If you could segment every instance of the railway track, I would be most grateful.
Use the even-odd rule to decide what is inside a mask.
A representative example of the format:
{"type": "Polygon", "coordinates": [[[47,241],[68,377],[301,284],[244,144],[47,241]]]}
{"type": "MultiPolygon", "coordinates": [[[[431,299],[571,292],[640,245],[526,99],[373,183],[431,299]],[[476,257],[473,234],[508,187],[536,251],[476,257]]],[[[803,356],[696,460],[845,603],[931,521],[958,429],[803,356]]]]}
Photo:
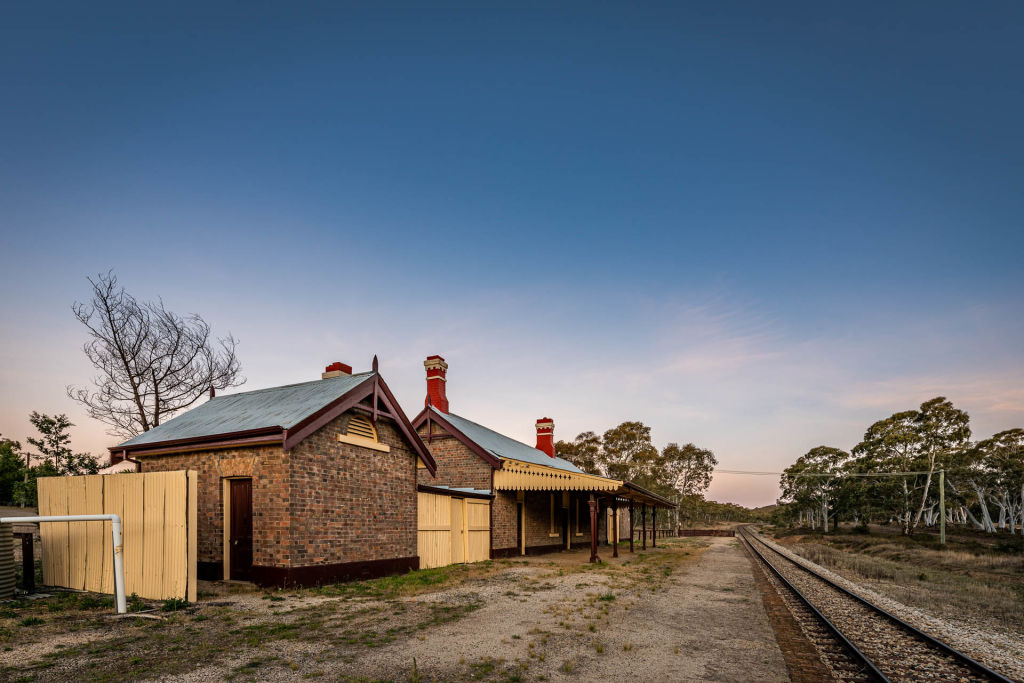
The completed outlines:
{"type": "Polygon", "coordinates": [[[825,664],[839,681],[950,681],[959,682],[994,681],[1013,683],[1009,679],[851,592],[775,549],[746,527],[740,527],[738,535],[780,593],[801,628],[819,651],[825,664]]]}

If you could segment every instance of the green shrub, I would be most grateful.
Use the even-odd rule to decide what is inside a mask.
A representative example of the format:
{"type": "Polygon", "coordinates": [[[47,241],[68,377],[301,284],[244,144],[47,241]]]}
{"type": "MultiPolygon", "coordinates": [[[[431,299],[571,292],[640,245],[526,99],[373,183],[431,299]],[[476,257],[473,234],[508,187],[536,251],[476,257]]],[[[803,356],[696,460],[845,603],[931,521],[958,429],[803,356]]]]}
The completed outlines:
{"type": "Polygon", "coordinates": [[[182,598],[169,598],[164,600],[160,610],[167,612],[178,611],[184,609],[189,605],[188,601],[182,598]]]}

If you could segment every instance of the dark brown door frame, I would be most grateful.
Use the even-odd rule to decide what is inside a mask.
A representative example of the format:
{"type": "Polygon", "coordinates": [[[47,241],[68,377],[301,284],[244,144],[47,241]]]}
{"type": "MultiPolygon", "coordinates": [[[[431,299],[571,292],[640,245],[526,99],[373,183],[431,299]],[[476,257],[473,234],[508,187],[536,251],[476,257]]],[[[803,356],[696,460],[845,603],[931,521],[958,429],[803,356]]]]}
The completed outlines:
{"type": "Polygon", "coordinates": [[[253,559],[253,518],[252,477],[233,477],[223,479],[224,511],[224,579],[229,580],[249,580],[253,559]]]}

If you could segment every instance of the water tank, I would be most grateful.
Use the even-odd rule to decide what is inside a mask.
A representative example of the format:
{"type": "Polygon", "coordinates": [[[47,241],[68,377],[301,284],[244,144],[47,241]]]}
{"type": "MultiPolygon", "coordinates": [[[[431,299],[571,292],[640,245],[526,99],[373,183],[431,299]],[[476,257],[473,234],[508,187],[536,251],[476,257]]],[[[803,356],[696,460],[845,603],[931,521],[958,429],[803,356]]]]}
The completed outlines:
{"type": "Polygon", "coordinates": [[[13,524],[0,524],[0,600],[10,599],[14,597],[16,581],[15,576],[13,524]]]}

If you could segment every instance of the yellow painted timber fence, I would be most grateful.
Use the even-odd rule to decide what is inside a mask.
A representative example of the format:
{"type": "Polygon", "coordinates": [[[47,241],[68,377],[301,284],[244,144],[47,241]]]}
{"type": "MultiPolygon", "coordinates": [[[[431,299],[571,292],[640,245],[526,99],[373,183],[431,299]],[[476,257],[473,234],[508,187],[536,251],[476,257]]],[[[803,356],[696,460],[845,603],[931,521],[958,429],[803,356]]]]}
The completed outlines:
{"type": "MultiPolygon", "coordinates": [[[[122,521],[125,592],[149,599],[183,598],[191,602],[196,600],[197,536],[197,480],[195,471],[164,472],[52,477],[38,478],[39,515],[118,514],[122,521]]],[[[51,522],[41,524],[43,584],[113,594],[113,553],[110,522],[51,522]]]]}
{"type": "Polygon", "coordinates": [[[476,562],[490,559],[490,501],[420,492],[418,496],[418,551],[421,568],[441,567],[457,562],[476,562]]]}

